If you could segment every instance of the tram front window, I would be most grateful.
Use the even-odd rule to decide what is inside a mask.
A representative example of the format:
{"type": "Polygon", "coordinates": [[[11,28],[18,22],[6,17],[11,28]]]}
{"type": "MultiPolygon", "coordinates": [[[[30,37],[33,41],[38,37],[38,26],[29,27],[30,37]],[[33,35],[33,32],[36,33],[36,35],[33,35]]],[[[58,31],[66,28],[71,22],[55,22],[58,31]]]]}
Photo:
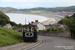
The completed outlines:
{"type": "Polygon", "coordinates": [[[29,31],[31,31],[31,27],[29,27],[29,31]]]}

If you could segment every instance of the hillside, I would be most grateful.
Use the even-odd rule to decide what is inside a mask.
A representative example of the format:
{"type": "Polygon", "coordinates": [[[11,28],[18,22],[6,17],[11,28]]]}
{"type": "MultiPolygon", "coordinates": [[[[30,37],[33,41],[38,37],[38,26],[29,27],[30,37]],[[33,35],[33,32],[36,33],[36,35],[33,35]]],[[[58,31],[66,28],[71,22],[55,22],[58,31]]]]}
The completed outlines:
{"type": "MultiPolygon", "coordinates": [[[[75,10],[75,6],[71,6],[69,7],[63,7],[51,8],[46,8],[40,7],[36,8],[28,9],[27,10],[32,11],[45,11],[58,12],[63,12],[61,11],[70,12],[75,12],[74,8],[75,10]]],[[[27,11],[25,10],[27,9],[19,9],[22,11],[27,11]]]]}
{"type": "Polygon", "coordinates": [[[0,10],[0,25],[3,25],[1,26],[5,25],[5,24],[10,22],[10,20],[8,16],[2,12],[0,10]]]}
{"type": "Polygon", "coordinates": [[[10,21],[10,18],[5,14],[1,11],[0,12],[0,25],[3,26],[9,23],[13,26],[17,28],[19,28],[23,25],[19,23],[20,24],[16,24],[15,22],[10,21]]]}
{"type": "Polygon", "coordinates": [[[22,41],[22,34],[10,29],[5,29],[7,28],[0,27],[0,47],[3,46],[14,44],[19,43],[22,41]]]}
{"type": "Polygon", "coordinates": [[[32,11],[42,11],[49,12],[47,11],[54,12],[63,12],[61,11],[70,12],[75,12],[74,8],[75,10],[75,6],[70,6],[68,7],[60,7],[52,8],[48,8],[40,7],[36,8],[24,9],[18,9],[10,7],[0,7],[0,11],[4,12],[5,13],[24,13],[32,11]]]}
{"type": "Polygon", "coordinates": [[[8,7],[0,7],[0,11],[5,12],[3,13],[8,13],[17,11],[17,9],[16,8],[8,7]]]}

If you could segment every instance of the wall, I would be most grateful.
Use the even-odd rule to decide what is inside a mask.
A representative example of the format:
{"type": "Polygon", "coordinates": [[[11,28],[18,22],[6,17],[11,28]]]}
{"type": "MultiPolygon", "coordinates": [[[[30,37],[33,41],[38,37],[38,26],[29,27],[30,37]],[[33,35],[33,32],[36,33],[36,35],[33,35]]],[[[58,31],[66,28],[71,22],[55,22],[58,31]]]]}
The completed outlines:
{"type": "Polygon", "coordinates": [[[68,31],[64,31],[66,32],[38,32],[38,35],[48,36],[52,36],[63,37],[69,37],[70,38],[71,37],[71,33],[68,31]]]}

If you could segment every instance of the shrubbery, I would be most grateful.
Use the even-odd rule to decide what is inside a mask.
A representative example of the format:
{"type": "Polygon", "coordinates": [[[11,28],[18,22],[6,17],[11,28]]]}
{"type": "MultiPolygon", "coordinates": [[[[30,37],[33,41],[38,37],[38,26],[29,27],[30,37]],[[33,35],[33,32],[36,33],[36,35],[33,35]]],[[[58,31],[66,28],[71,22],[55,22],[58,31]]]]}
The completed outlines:
{"type": "Polygon", "coordinates": [[[64,31],[64,29],[60,27],[56,28],[55,27],[51,27],[46,30],[47,32],[52,31],[64,31]]]}
{"type": "Polygon", "coordinates": [[[58,22],[61,24],[67,25],[67,26],[70,31],[72,31],[70,30],[75,31],[75,14],[71,15],[73,16],[64,16],[66,17],[62,19],[58,22]]]}
{"type": "Polygon", "coordinates": [[[63,24],[67,26],[69,31],[71,32],[72,39],[73,38],[75,38],[75,13],[71,16],[64,16],[66,17],[62,19],[58,22],[61,24],[63,24]]]}
{"type": "Polygon", "coordinates": [[[39,32],[44,32],[44,30],[39,30],[39,32]]]}
{"type": "MultiPolygon", "coordinates": [[[[51,27],[47,29],[46,30],[46,32],[58,31],[64,31],[66,30],[60,27],[56,28],[55,27],[51,27]]],[[[44,32],[45,30],[39,30],[39,32],[44,32]]]]}

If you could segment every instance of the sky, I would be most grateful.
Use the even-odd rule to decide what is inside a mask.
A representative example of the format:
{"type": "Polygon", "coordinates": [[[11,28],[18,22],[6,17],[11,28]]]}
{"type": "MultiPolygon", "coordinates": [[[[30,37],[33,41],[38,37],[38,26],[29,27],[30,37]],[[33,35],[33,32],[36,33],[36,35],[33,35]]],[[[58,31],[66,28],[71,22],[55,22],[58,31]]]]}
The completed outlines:
{"type": "Polygon", "coordinates": [[[11,7],[19,9],[26,9],[38,7],[44,7],[48,8],[61,7],[71,6],[75,6],[75,0],[0,0],[0,7],[11,7]]]}

